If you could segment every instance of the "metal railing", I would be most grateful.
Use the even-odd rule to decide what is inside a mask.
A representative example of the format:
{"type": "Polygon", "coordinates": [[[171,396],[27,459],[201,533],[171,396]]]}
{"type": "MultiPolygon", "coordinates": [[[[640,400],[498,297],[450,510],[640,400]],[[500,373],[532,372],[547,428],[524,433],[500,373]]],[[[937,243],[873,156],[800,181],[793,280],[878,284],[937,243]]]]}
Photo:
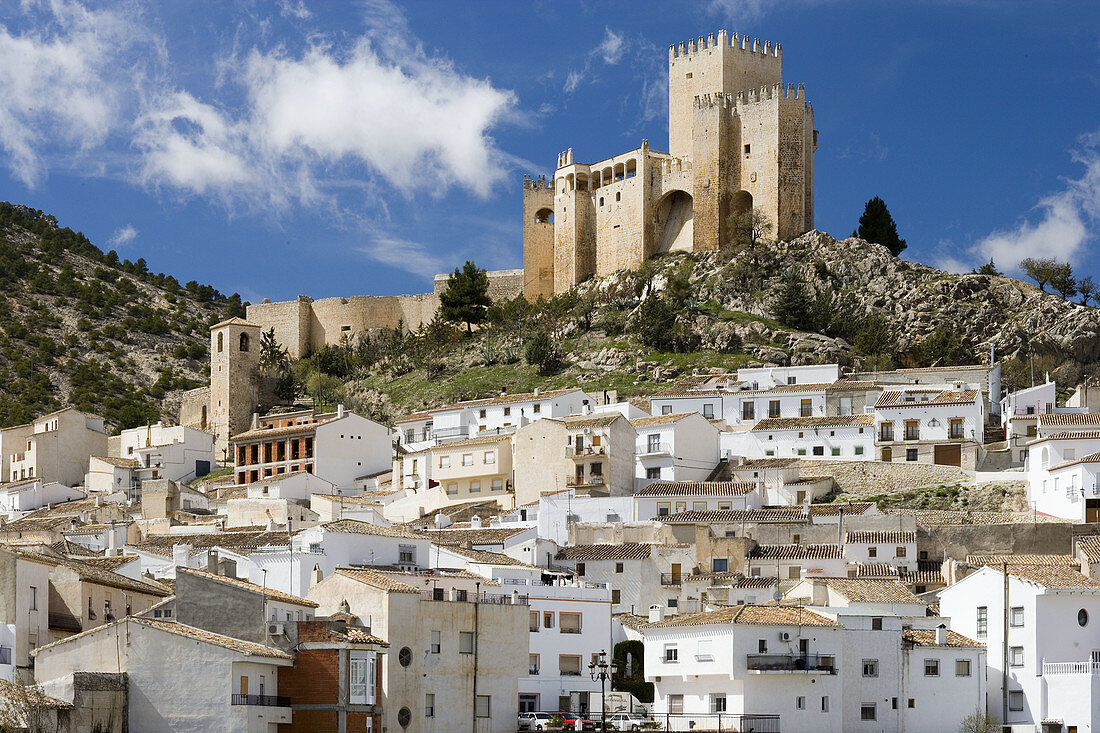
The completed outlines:
{"type": "Polygon", "coordinates": [[[604,446],[600,445],[594,446],[588,445],[578,449],[573,446],[567,446],[566,451],[567,456],[576,458],[580,458],[588,456],[596,456],[605,454],[604,446]]]}
{"type": "Polygon", "coordinates": [[[815,654],[798,655],[784,654],[748,654],[746,664],[748,670],[757,671],[818,671],[836,674],[836,663],[835,656],[815,654]]]}
{"type": "Polygon", "coordinates": [[[420,591],[420,600],[477,603],[497,605],[529,605],[529,599],[528,595],[512,594],[477,594],[470,592],[451,594],[449,589],[432,589],[420,591]],[[442,590],[442,594],[436,591],[442,590]]]}
{"type": "Polygon", "coordinates": [[[567,480],[567,486],[573,487],[582,486],[603,486],[605,482],[602,475],[592,475],[587,482],[583,477],[577,477],[575,476],[567,480]]]}
{"type": "Polygon", "coordinates": [[[231,697],[231,705],[269,706],[272,707],[291,707],[291,697],[283,696],[259,695],[249,695],[233,694],[231,697]]]}
{"type": "Polygon", "coordinates": [[[682,575],[670,573],[661,573],[660,580],[662,586],[679,586],[682,582],[682,575]]]}
{"type": "Polygon", "coordinates": [[[654,719],[663,731],[717,731],[721,733],[746,733],[750,731],[757,733],[780,733],[780,715],[743,714],[716,712],[705,713],[669,713],[655,715],[654,719]]]}
{"type": "Polygon", "coordinates": [[[671,444],[665,442],[653,443],[646,442],[644,443],[638,443],[636,450],[639,455],[663,455],[672,453],[672,448],[671,444]]]}

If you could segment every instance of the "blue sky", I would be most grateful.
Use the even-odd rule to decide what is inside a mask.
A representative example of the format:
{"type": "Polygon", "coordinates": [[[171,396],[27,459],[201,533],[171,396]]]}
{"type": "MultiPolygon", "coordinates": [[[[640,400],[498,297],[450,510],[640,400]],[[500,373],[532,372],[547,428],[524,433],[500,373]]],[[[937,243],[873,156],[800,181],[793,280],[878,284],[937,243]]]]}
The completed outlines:
{"type": "Polygon", "coordinates": [[[667,149],[667,49],[670,44],[722,29],[783,43],[785,81],[805,84],[821,137],[816,159],[816,227],[841,238],[852,231],[867,198],[883,196],[909,244],[906,258],[963,270],[992,257],[1005,270],[1027,255],[1053,255],[1100,279],[1096,248],[1100,219],[1100,2],[842,2],[838,0],[727,0],[695,4],[658,2],[313,2],[302,0],[216,4],[191,0],[83,4],[74,0],[25,0],[0,3],[0,198],[47,210],[103,247],[186,281],[192,278],[253,300],[427,291],[432,273],[449,271],[469,257],[491,269],[522,266],[521,184],[524,174],[550,173],[559,151],[572,146],[577,160],[596,160],[635,147],[646,137],[655,149],[667,149]]]}

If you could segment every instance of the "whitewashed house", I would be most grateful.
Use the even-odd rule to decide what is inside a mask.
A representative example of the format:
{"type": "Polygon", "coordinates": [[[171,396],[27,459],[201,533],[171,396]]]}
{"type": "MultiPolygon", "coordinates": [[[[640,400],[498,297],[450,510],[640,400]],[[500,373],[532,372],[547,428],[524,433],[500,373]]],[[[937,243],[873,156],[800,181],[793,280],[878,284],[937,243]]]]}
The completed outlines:
{"type": "Polygon", "coordinates": [[[163,478],[180,482],[187,482],[210,473],[219,464],[214,435],[188,426],[167,426],[157,423],[121,431],[119,438],[119,455],[114,457],[137,460],[136,476],[138,481],[163,478]]]}
{"type": "Polygon", "coordinates": [[[865,461],[873,459],[875,439],[874,420],[871,415],[770,418],[761,419],[746,433],[741,434],[743,442],[737,455],[757,457],[795,457],[809,459],[819,459],[865,461]]]}
{"type": "Polygon", "coordinates": [[[40,480],[27,480],[0,486],[0,515],[13,519],[51,504],[55,504],[84,499],[86,495],[83,491],[69,487],[57,482],[44,483],[40,480]]]}
{"type": "Polygon", "coordinates": [[[658,519],[687,511],[728,511],[760,508],[760,485],[755,483],[722,481],[654,481],[636,492],[633,497],[633,521],[645,521],[658,519]]]}
{"type": "Polygon", "coordinates": [[[844,536],[843,554],[848,562],[860,565],[888,565],[901,571],[916,570],[918,561],[917,548],[917,532],[910,530],[887,531],[862,530],[847,532],[844,536]]]}
{"type": "Polygon", "coordinates": [[[691,574],[695,567],[695,549],[688,545],[672,545],[645,543],[623,543],[619,544],[581,544],[563,547],[556,556],[557,563],[573,570],[575,577],[590,583],[607,586],[611,591],[612,613],[637,612],[656,602],[665,601],[661,604],[676,608],[683,578],[691,574]]]}
{"type": "Polygon", "coordinates": [[[903,462],[958,466],[973,471],[979,462],[985,424],[982,392],[963,384],[957,387],[917,386],[883,391],[874,407],[878,459],[885,462],[903,462]]]}
{"type": "Polygon", "coordinates": [[[640,487],[653,480],[674,481],[704,481],[710,476],[719,460],[719,428],[697,412],[641,417],[630,421],[637,432],[636,449],[636,484],[640,487]]]}
{"type": "Polygon", "coordinates": [[[1036,511],[1078,522],[1096,522],[1100,520],[1100,430],[1086,431],[1078,429],[1064,432],[1051,432],[1027,443],[1028,453],[1025,466],[1028,483],[1028,499],[1034,506],[1036,511]]]}

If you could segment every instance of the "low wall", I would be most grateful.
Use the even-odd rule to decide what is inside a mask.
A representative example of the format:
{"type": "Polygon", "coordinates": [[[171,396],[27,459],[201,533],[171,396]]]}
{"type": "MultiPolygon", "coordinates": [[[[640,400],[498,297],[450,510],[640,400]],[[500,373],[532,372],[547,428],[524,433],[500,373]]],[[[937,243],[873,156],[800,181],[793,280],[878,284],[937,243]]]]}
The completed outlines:
{"type": "Polygon", "coordinates": [[[1100,535],[1100,525],[1077,525],[1066,523],[1041,522],[1037,523],[962,525],[950,525],[918,530],[918,550],[927,550],[931,558],[950,558],[961,561],[969,554],[1071,554],[1073,550],[1073,537],[1085,535],[1100,535]]]}
{"type": "Polygon", "coordinates": [[[865,496],[895,492],[899,490],[944,484],[967,483],[971,481],[969,474],[961,469],[949,466],[903,462],[804,460],[801,464],[801,472],[803,480],[819,476],[832,476],[839,492],[865,496]]]}

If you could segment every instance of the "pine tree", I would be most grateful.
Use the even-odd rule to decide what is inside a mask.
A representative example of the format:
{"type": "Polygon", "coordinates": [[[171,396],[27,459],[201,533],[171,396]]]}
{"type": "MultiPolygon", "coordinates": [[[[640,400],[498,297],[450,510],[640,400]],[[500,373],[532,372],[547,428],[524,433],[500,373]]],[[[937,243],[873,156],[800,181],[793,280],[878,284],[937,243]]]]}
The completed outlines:
{"type": "Polygon", "coordinates": [[[864,213],[860,218],[858,228],[854,234],[860,238],[886,247],[897,257],[907,246],[906,241],[899,237],[895,222],[883,200],[876,196],[867,202],[864,213]]]}
{"type": "Polygon", "coordinates": [[[488,279],[486,271],[480,268],[472,261],[468,260],[460,271],[457,267],[448,280],[447,288],[440,294],[441,312],[444,319],[456,323],[466,323],[468,333],[472,333],[472,325],[485,322],[492,301],[488,293],[488,279]]]}
{"type": "Polygon", "coordinates": [[[807,286],[795,270],[791,269],[784,274],[776,290],[776,302],[772,309],[774,317],[784,325],[796,329],[806,329],[809,324],[814,303],[808,292],[807,286]]]}

